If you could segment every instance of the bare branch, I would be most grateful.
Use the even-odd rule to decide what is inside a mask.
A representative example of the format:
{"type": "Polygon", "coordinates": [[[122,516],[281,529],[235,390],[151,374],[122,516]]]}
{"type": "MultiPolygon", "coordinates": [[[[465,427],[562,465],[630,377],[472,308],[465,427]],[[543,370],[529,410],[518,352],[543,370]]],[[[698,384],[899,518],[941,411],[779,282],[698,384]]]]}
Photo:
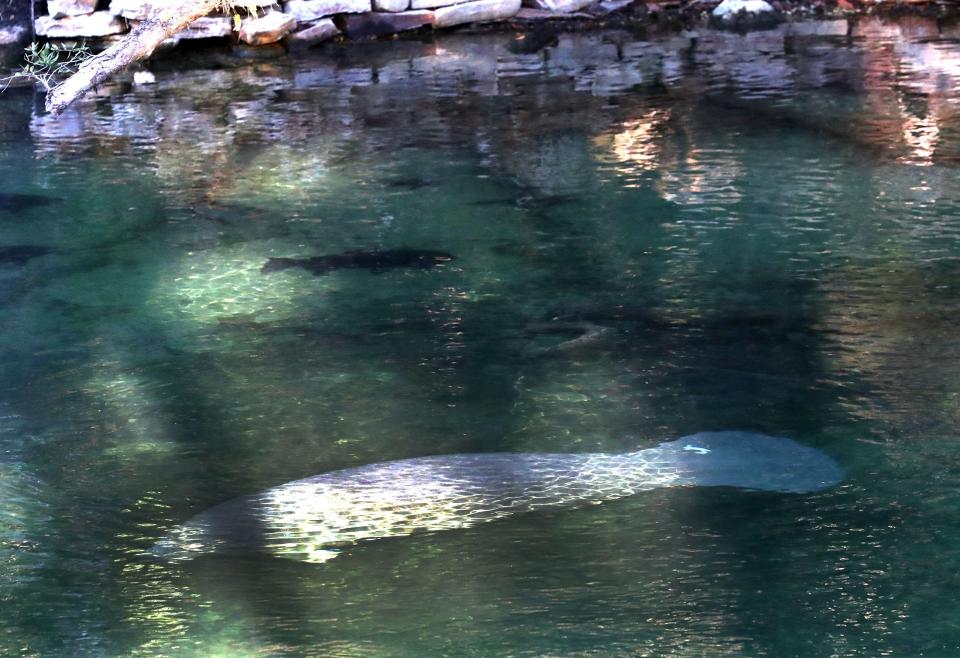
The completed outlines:
{"type": "Polygon", "coordinates": [[[176,4],[163,10],[160,14],[139,24],[119,42],[97,55],[85,61],[75,73],[49,92],[46,99],[46,109],[55,116],[59,115],[73,102],[84,94],[134,62],[149,57],[163,41],[184,29],[197,19],[224,5],[223,0],[180,0],[176,4]]]}

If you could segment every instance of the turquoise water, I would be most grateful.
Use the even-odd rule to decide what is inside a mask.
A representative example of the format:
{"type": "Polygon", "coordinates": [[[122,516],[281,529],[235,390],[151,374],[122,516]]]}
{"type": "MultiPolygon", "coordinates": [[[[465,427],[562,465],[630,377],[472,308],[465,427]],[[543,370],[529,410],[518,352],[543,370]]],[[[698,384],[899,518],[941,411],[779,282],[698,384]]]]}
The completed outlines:
{"type": "Polygon", "coordinates": [[[57,122],[36,112],[31,94],[13,90],[0,97],[0,193],[45,196],[0,200],[0,246],[43,247],[0,264],[0,654],[15,656],[956,656],[960,650],[960,574],[959,343],[960,278],[960,43],[895,43],[799,38],[776,32],[744,37],[703,34],[642,42],[623,34],[564,36],[548,54],[510,55],[502,35],[397,43],[185,71],[158,66],[156,86],[113,85],[57,122]],[[172,566],[142,556],[166,531],[213,504],[315,473],[396,458],[484,451],[620,452],[716,428],[741,429],[792,437],[834,456],[849,472],[839,488],[806,496],[703,488],[659,490],[588,509],[528,515],[476,528],[369,543],[321,565],[257,558],[211,557],[172,566]],[[259,273],[267,257],[300,257],[400,246],[447,251],[457,259],[439,268],[259,273]],[[591,345],[562,348],[584,325],[606,329],[591,345]]]}

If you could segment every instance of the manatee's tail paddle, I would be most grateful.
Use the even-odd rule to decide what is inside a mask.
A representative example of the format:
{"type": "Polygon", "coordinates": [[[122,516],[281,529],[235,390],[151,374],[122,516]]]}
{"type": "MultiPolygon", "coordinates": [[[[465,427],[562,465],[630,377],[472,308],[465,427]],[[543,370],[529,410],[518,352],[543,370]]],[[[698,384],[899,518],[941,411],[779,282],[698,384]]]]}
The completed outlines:
{"type": "Polygon", "coordinates": [[[152,554],[176,561],[214,552],[257,552],[312,562],[325,561],[347,546],[374,539],[468,527],[525,512],[547,509],[573,508],[620,498],[659,487],[720,486],[799,494],[835,487],[844,478],[844,470],[828,455],[790,439],[745,432],[704,432],[634,452],[619,454],[488,453],[422,457],[368,465],[331,472],[283,484],[260,493],[227,501],[202,513],[177,528],[153,547],[152,554]]]}

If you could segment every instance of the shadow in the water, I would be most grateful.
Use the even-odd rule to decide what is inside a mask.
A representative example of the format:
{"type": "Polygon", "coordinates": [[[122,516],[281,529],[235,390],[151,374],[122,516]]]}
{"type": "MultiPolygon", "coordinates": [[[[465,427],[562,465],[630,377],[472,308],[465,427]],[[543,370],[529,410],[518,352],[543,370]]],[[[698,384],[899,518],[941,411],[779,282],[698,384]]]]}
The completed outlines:
{"type": "Polygon", "coordinates": [[[26,193],[0,193],[0,211],[17,212],[34,208],[50,206],[61,200],[52,197],[38,194],[26,193]]]}

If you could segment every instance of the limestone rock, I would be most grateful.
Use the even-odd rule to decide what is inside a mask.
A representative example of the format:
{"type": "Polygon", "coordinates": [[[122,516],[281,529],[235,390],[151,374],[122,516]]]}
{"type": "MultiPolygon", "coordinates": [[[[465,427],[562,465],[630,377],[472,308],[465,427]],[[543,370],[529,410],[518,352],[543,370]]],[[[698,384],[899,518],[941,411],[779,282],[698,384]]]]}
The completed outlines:
{"type": "Polygon", "coordinates": [[[271,12],[262,17],[243,20],[239,35],[240,40],[251,45],[261,45],[274,43],[282,39],[296,27],[297,21],[292,15],[279,12],[271,12]]]}
{"type": "Polygon", "coordinates": [[[374,11],[385,12],[400,12],[405,11],[410,8],[410,0],[373,0],[373,7],[374,11]]]}
{"type": "Polygon", "coordinates": [[[327,40],[341,33],[331,19],[322,19],[304,30],[292,33],[287,36],[287,41],[298,45],[307,46],[327,40]]]}
{"type": "Polygon", "coordinates": [[[368,12],[372,10],[371,0],[288,0],[283,11],[292,16],[300,23],[309,23],[321,18],[339,14],[368,12]]]}
{"type": "Polygon", "coordinates": [[[53,19],[90,14],[94,12],[97,4],[97,0],[47,0],[48,15],[53,19]]]}
{"type": "Polygon", "coordinates": [[[388,35],[419,28],[434,23],[435,15],[432,11],[415,10],[403,12],[372,12],[364,14],[342,16],[337,19],[340,28],[350,39],[362,39],[388,35]]]}
{"type": "Polygon", "coordinates": [[[523,0],[524,5],[531,8],[549,11],[559,13],[564,13],[575,12],[592,3],[594,0],[523,0]]]}
{"type": "Polygon", "coordinates": [[[43,16],[36,19],[35,24],[36,35],[53,38],[102,37],[127,32],[127,26],[125,22],[108,11],[99,11],[87,15],[56,19],[49,16],[43,16]]]}
{"type": "MultiPolygon", "coordinates": [[[[145,20],[158,14],[163,10],[178,4],[178,0],[111,0],[108,10],[117,15],[132,20],[145,20]]],[[[267,8],[279,4],[274,0],[245,0],[244,4],[263,8],[267,8]]]]}
{"type": "Polygon", "coordinates": [[[230,36],[232,31],[232,22],[230,17],[224,16],[207,16],[196,20],[185,29],[176,35],[182,39],[225,38],[230,36]]]}
{"type": "Polygon", "coordinates": [[[499,20],[514,16],[519,10],[521,6],[521,0],[474,0],[476,1],[440,8],[435,11],[434,28],[443,28],[463,24],[499,20]]]}
{"type": "MultiPolygon", "coordinates": [[[[181,40],[188,39],[226,38],[231,36],[233,30],[231,18],[226,16],[207,16],[196,20],[186,28],[162,42],[161,47],[171,47],[177,45],[181,40]]],[[[136,27],[142,21],[136,20],[129,20],[131,28],[136,27]]]]}
{"type": "Polygon", "coordinates": [[[174,0],[111,0],[109,7],[110,12],[116,15],[132,20],[145,20],[153,16],[169,6],[174,5],[174,0]]]}
{"type": "Polygon", "coordinates": [[[410,8],[415,10],[418,9],[430,9],[452,5],[462,1],[460,0],[411,0],[410,4],[410,8]]]}
{"type": "Polygon", "coordinates": [[[20,44],[30,39],[29,30],[27,26],[21,25],[8,25],[0,24],[0,46],[8,46],[20,44]]]}

